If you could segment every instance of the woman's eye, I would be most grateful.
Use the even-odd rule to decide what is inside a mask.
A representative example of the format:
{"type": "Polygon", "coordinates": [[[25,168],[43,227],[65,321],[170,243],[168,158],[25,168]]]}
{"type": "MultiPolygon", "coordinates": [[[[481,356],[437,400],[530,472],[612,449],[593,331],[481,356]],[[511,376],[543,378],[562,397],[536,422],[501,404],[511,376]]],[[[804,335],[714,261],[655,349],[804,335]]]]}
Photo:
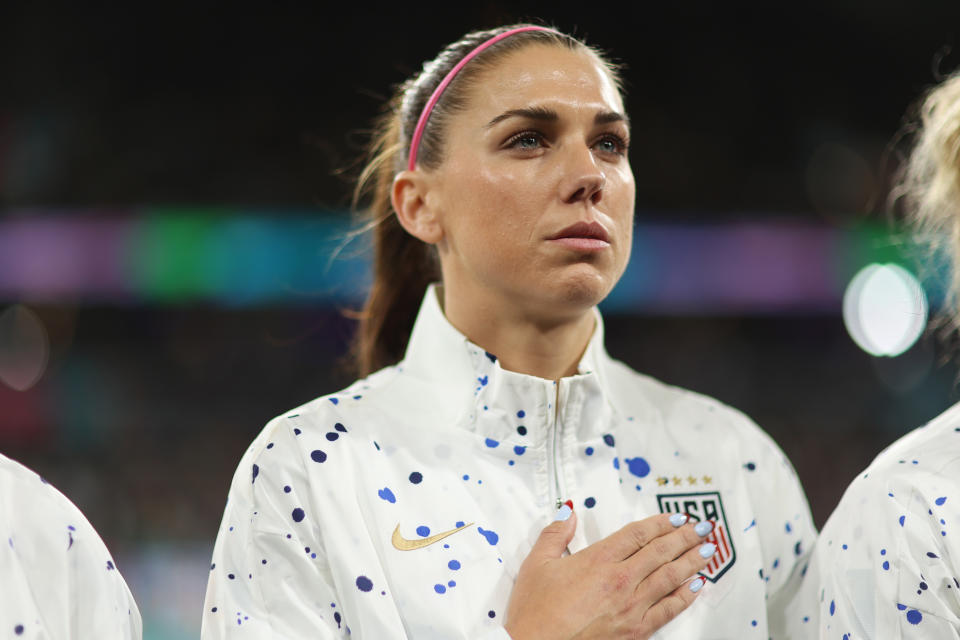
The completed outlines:
{"type": "Polygon", "coordinates": [[[507,146],[513,148],[524,150],[532,150],[537,149],[542,146],[542,136],[532,132],[524,132],[511,138],[507,146]]]}
{"type": "Polygon", "coordinates": [[[627,148],[627,142],[618,136],[605,136],[599,140],[596,146],[597,146],[601,152],[618,155],[625,155],[627,148]]]}

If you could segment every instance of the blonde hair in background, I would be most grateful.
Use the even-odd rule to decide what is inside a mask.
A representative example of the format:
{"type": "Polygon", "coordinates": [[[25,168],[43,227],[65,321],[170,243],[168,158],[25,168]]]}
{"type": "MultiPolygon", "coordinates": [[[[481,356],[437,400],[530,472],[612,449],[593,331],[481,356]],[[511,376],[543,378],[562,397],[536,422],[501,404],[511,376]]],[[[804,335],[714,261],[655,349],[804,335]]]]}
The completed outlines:
{"type": "Polygon", "coordinates": [[[895,200],[902,200],[907,220],[914,230],[916,239],[931,250],[934,255],[941,254],[949,259],[950,276],[944,320],[952,328],[960,328],[960,216],[960,72],[956,72],[944,81],[930,90],[922,100],[919,107],[919,127],[915,134],[913,146],[892,195],[895,200]]]}

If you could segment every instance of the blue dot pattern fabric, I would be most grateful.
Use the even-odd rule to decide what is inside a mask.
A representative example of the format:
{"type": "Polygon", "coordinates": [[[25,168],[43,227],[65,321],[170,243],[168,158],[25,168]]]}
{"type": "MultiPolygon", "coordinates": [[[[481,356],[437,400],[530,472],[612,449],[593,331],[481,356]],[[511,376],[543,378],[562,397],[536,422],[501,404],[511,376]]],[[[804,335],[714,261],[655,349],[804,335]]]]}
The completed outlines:
{"type": "Polygon", "coordinates": [[[76,506],[54,487],[42,480],[35,472],[0,454],[0,595],[0,638],[54,639],[59,638],[95,638],[107,640],[139,640],[142,636],[142,623],[140,613],[128,587],[100,537],[76,506]]]}
{"type": "Polygon", "coordinates": [[[330,396],[320,398],[272,420],[245,453],[235,476],[214,551],[203,614],[202,638],[393,638],[508,639],[503,626],[513,580],[542,528],[552,521],[560,501],[573,500],[579,523],[568,550],[574,554],[634,521],[662,512],[687,511],[696,520],[716,520],[724,558],[704,571],[709,581],[692,607],[657,633],[655,639],[723,638],[768,639],[768,599],[781,593],[793,568],[804,561],[815,536],[805,498],[791,466],[770,438],[745,416],[714,400],[659,383],[611,359],[603,350],[603,325],[596,312],[596,328],[575,375],[556,382],[504,370],[498,359],[472,343],[446,321],[432,287],[424,299],[403,361],[330,396]]]}
{"type": "Polygon", "coordinates": [[[960,639],[960,404],[954,406],[925,426],[910,433],[883,451],[849,486],[835,511],[831,514],[814,549],[806,575],[797,577],[803,584],[786,607],[786,625],[791,638],[863,638],[960,639]]]}

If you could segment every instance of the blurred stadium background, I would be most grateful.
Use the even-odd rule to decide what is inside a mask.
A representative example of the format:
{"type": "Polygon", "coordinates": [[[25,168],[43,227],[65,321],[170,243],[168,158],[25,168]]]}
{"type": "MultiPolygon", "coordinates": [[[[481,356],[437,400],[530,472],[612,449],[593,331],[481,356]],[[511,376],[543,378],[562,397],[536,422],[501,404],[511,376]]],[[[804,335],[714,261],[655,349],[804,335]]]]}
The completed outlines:
{"type": "Polygon", "coordinates": [[[707,3],[605,5],[480,2],[455,8],[430,2],[350,11],[320,3],[225,7],[202,3],[99,6],[10,2],[0,9],[0,451],[45,475],[83,510],[111,548],[142,609],[147,640],[196,638],[209,558],[231,475],[245,447],[270,416],[350,382],[343,358],[353,325],[342,313],[360,303],[366,282],[364,240],[349,241],[349,175],[368,126],[391,87],[464,30],[537,16],[585,36],[627,63],[628,109],[634,124],[631,158],[639,187],[633,265],[605,306],[609,351],[638,370],[718,398],[747,412],[774,436],[798,468],[818,523],[822,524],[848,482],[881,448],[958,400],[954,354],[928,331],[912,346],[897,337],[899,357],[871,356],[850,336],[843,319],[844,295],[855,275],[869,264],[898,264],[922,276],[933,312],[943,299],[936,264],[918,265],[910,245],[891,223],[886,202],[903,115],[921,91],[960,63],[960,4],[944,2],[833,2],[760,13],[707,3]]]}

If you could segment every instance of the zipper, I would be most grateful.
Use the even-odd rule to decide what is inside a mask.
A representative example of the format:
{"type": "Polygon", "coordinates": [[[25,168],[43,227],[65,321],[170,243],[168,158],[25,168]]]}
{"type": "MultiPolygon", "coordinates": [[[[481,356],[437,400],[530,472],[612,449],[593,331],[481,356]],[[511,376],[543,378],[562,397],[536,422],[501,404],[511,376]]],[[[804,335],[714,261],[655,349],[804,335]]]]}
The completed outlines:
{"type": "Polygon", "coordinates": [[[556,497],[556,509],[560,509],[563,503],[563,494],[560,470],[561,448],[561,442],[560,433],[561,425],[559,417],[560,399],[562,379],[554,384],[556,390],[555,393],[553,411],[551,419],[551,429],[552,439],[551,448],[553,457],[552,462],[554,488],[556,497]]]}

